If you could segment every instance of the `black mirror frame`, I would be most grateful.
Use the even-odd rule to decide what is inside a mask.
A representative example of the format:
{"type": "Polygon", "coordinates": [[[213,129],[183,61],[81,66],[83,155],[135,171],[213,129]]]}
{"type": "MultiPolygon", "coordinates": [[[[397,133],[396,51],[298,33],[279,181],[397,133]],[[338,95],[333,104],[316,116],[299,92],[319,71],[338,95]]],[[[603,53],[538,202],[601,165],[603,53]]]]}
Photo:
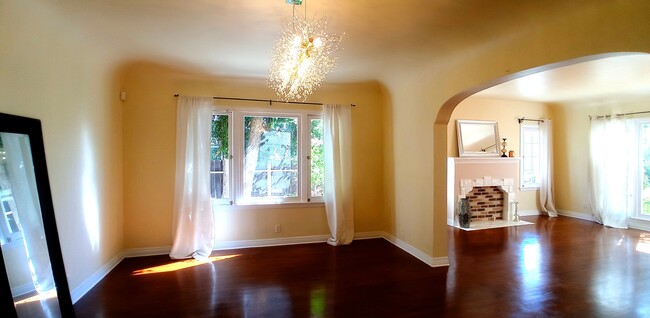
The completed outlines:
{"type": "MultiPolygon", "coordinates": [[[[42,130],[40,120],[36,119],[0,113],[0,132],[24,134],[29,136],[36,182],[44,229],[54,280],[56,287],[58,301],[62,317],[75,317],[75,314],[67,279],[56,224],[45,154],[42,130]]],[[[0,268],[4,274],[0,274],[0,312],[17,315],[13,300],[2,253],[0,251],[0,268]]]]}

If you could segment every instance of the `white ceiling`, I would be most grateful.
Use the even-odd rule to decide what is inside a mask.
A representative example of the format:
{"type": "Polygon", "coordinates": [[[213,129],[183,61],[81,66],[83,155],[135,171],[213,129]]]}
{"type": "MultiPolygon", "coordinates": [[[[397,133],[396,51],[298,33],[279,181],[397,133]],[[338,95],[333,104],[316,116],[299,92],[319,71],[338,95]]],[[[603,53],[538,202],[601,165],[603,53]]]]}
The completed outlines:
{"type": "MultiPolygon", "coordinates": [[[[41,0],[41,5],[61,18],[79,37],[105,51],[109,51],[125,60],[157,62],[172,66],[195,69],[221,76],[266,78],[273,45],[281,31],[282,24],[290,18],[293,6],[285,4],[285,0],[256,0],[238,1],[216,0],[41,0]]],[[[547,23],[564,18],[562,13],[585,10],[598,4],[592,0],[559,1],[481,0],[357,0],[351,1],[307,0],[307,16],[319,16],[325,13],[330,18],[329,32],[344,33],[343,49],[339,54],[339,66],[329,78],[328,82],[347,82],[377,80],[391,76],[391,71],[404,65],[417,66],[420,59],[434,59],[441,56],[455,56],[469,47],[489,44],[528,25],[547,23]]],[[[648,57],[615,60],[599,61],[518,80],[482,93],[486,96],[498,96],[502,98],[522,98],[539,100],[554,95],[573,99],[577,93],[647,90],[650,74],[648,57]]],[[[304,5],[297,9],[303,12],[304,5]]]]}
{"type": "Polygon", "coordinates": [[[478,97],[513,100],[521,100],[541,102],[559,102],[619,98],[633,98],[637,96],[650,96],[650,54],[635,54],[607,58],[575,64],[533,74],[486,89],[474,95],[478,97]]]}

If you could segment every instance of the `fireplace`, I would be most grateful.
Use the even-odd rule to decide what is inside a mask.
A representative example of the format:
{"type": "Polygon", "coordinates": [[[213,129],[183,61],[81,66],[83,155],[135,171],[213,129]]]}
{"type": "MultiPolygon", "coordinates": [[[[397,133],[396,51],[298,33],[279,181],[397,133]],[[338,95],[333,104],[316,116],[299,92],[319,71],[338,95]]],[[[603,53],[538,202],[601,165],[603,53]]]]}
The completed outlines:
{"type": "Polygon", "coordinates": [[[497,157],[493,158],[448,158],[447,193],[447,225],[458,226],[458,207],[460,198],[467,198],[471,209],[474,204],[481,207],[475,207],[475,211],[472,211],[472,222],[481,223],[480,221],[509,221],[513,221],[514,208],[513,204],[516,200],[517,185],[519,181],[519,158],[506,158],[497,157]],[[473,192],[483,188],[480,192],[490,193],[481,198],[473,192]],[[476,202],[484,202],[479,204],[476,202]]]}
{"type": "Polygon", "coordinates": [[[510,178],[497,179],[486,176],[479,179],[460,179],[460,189],[458,199],[467,198],[469,203],[472,221],[479,221],[512,220],[510,205],[515,200],[514,185],[514,180],[510,178]]]}

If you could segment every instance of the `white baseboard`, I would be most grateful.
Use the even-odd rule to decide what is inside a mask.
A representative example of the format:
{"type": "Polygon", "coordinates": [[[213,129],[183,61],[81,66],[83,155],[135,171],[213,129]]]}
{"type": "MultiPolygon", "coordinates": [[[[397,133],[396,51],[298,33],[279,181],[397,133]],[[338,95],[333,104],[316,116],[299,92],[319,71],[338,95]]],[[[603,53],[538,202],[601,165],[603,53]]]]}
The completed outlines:
{"type": "Polygon", "coordinates": [[[521,210],[523,211],[518,211],[519,216],[534,216],[542,214],[537,210],[521,210]]]}
{"type": "Polygon", "coordinates": [[[216,250],[223,250],[243,248],[264,247],[274,246],[291,245],[299,244],[320,243],[327,242],[329,235],[316,235],[312,236],[307,236],[291,237],[268,239],[249,240],[229,241],[215,242],[213,249],[216,250]]]}
{"type": "Polygon", "coordinates": [[[369,232],[365,232],[355,233],[354,239],[357,240],[369,239],[382,238],[386,235],[386,233],[382,231],[373,231],[369,232]]]}
{"type": "MultiPolygon", "coordinates": [[[[588,213],[563,210],[558,210],[558,214],[564,216],[581,219],[598,223],[592,215],[588,213]]],[[[630,228],[645,231],[650,231],[650,221],[640,219],[636,218],[628,218],[627,223],[630,228]]]]}
{"type": "Polygon", "coordinates": [[[432,267],[449,266],[449,261],[448,257],[442,257],[434,258],[416,248],[400,239],[390,234],[383,232],[383,238],[392,243],[396,246],[417,258],[426,264],[432,267]]]}
{"type": "Polygon", "coordinates": [[[81,283],[78,287],[74,288],[71,292],[71,296],[73,304],[75,303],[89,291],[98,283],[116,266],[124,259],[123,253],[121,252],[112,259],[93,274],[81,283]]]}
{"type": "Polygon", "coordinates": [[[35,288],[33,283],[28,283],[19,286],[13,287],[11,289],[11,295],[14,297],[23,295],[35,291],[35,288]]]}
{"type": "Polygon", "coordinates": [[[162,246],[160,247],[137,248],[127,249],[122,252],[124,258],[139,257],[147,256],[162,255],[169,254],[171,251],[171,246],[162,246]]]}
{"type": "Polygon", "coordinates": [[[565,210],[559,210],[558,208],[558,215],[575,218],[590,221],[595,222],[595,220],[592,215],[588,213],[571,211],[565,210]]]}

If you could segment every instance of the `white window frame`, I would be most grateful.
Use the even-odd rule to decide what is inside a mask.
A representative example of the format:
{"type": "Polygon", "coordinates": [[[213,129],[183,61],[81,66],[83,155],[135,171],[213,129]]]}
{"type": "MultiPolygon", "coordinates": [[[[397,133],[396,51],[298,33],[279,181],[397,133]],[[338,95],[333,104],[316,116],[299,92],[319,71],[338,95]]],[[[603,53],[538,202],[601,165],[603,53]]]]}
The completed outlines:
{"type": "Polygon", "coordinates": [[[311,197],[311,166],[308,158],[311,154],[311,135],[310,124],[312,119],[321,117],[320,111],[306,110],[276,109],[270,110],[266,108],[231,108],[215,106],[212,114],[229,114],[229,127],[230,177],[228,181],[231,191],[229,199],[213,199],[213,204],[222,205],[249,206],[272,205],[276,206],[286,204],[294,205],[299,204],[322,204],[323,197],[311,197]],[[250,198],[245,198],[243,194],[244,188],[244,118],[247,116],[282,117],[292,117],[297,119],[298,131],[297,141],[298,145],[298,188],[296,197],[250,198]]]}
{"type": "MultiPolygon", "coordinates": [[[[526,124],[522,123],[520,126],[520,150],[521,154],[520,173],[520,190],[536,190],[540,188],[541,184],[541,177],[540,172],[541,170],[539,164],[541,162],[538,157],[537,176],[537,182],[533,183],[527,182],[524,179],[524,175],[526,165],[529,160],[531,160],[530,156],[526,156],[528,152],[527,149],[533,146],[525,142],[525,132],[530,131],[536,131],[539,135],[540,140],[536,147],[540,147],[542,138],[540,129],[538,124],[526,124]]],[[[540,149],[538,149],[537,153],[540,154],[540,149]]]]}

